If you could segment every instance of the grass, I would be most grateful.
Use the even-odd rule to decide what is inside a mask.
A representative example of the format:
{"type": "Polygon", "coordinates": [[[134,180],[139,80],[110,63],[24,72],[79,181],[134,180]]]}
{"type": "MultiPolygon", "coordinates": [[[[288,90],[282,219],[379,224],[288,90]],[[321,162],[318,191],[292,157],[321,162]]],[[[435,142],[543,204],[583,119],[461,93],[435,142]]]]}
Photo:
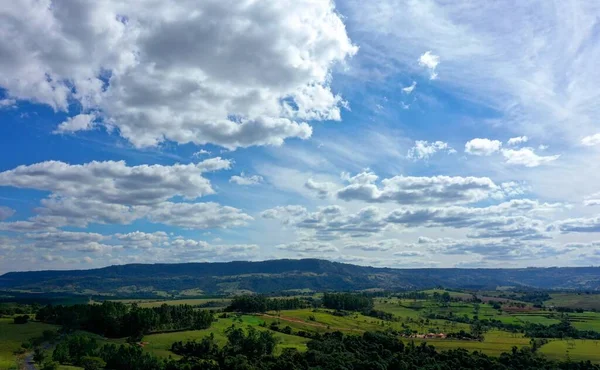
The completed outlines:
{"type": "Polygon", "coordinates": [[[434,346],[439,350],[446,350],[462,348],[472,351],[478,351],[493,356],[498,356],[504,352],[509,352],[513,346],[521,347],[524,346],[529,345],[529,338],[525,338],[520,334],[514,334],[502,331],[490,331],[484,335],[484,341],[478,341],[451,340],[445,339],[414,339],[415,342],[426,342],[434,346]]]}
{"type": "Polygon", "coordinates": [[[589,361],[597,363],[600,363],[600,341],[588,340],[554,340],[547,344],[541,347],[539,351],[550,359],[559,360],[565,360],[568,358],[578,361],[589,361]]]}
{"type": "Polygon", "coordinates": [[[0,370],[16,368],[17,357],[13,353],[21,348],[21,344],[31,338],[40,336],[44,330],[53,330],[58,328],[53,325],[46,324],[35,322],[31,322],[21,325],[13,324],[13,318],[0,318],[0,370]]]}
{"type": "MultiPolygon", "coordinates": [[[[258,325],[264,321],[270,323],[270,319],[264,320],[260,317],[249,315],[242,315],[238,317],[220,318],[208,329],[146,335],[142,341],[148,343],[144,345],[144,350],[148,351],[159,357],[167,358],[170,356],[174,358],[180,358],[169,350],[174,342],[179,341],[199,340],[213,333],[216,343],[222,345],[226,344],[227,340],[225,334],[225,330],[233,325],[244,328],[248,326],[252,326],[259,330],[269,330],[258,325]]],[[[306,345],[308,339],[292,335],[287,335],[282,333],[274,332],[274,336],[279,340],[276,350],[278,354],[283,348],[295,348],[301,351],[306,350],[306,345]]]]}
{"type": "Polygon", "coordinates": [[[586,310],[591,310],[593,309],[600,310],[600,294],[571,293],[553,293],[550,300],[544,302],[546,306],[552,306],[574,308],[582,308],[586,310]]]}

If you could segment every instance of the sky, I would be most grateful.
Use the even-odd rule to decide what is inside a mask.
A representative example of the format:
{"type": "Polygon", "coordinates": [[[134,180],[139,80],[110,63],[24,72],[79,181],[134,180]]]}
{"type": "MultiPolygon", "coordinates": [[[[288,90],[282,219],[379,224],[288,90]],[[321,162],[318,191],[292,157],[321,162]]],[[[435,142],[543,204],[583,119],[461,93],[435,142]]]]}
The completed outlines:
{"type": "Polygon", "coordinates": [[[0,271],[95,268],[114,264],[314,258],[365,265],[396,267],[508,267],[600,265],[600,68],[600,2],[582,0],[474,1],[416,0],[268,0],[137,0],[126,2],[111,0],[21,0],[0,2],[0,271]]]}

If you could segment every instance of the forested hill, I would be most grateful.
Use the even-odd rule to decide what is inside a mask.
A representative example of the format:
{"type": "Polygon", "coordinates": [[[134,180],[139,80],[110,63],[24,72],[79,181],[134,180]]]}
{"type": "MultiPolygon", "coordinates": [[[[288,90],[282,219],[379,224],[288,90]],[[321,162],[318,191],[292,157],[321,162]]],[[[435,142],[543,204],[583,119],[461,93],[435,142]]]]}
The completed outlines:
{"type": "Polygon", "coordinates": [[[548,289],[565,289],[600,290],[600,267],[504,269],[399,269],[366,267],[315,259],[290,260],[284,259],[258,262],[194,263],[172,264],[130,264],[89,270],[13,272],[0,276],[0,289],[21,289],[45,291],[66,291],[74,292],[93,291],[101,293],[115,292],[156,291],[176,292],[188,289],[201,289],[204,294],[249,291],[265,293],[296,289],[327,290],[360,290],[373,288],[394,289],[417,289],[439,286],[451,288],[494,288],[502,286],[530,287],[548,289]]]}

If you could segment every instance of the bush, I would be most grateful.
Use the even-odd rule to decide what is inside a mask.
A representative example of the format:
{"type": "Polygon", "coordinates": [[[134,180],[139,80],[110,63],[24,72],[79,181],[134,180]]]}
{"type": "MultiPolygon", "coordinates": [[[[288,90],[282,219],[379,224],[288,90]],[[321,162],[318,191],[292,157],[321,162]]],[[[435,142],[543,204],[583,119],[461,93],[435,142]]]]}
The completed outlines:
{"type": "Polygon", "coordinates": [[[99,370],[103,369],[106,365],[106,362],[102,359],[98,357],[97,357],[86,356],[82,357],[81,362],[82,367],[86,370],[99,370]]]}
{"type": "Polygon", "coordinates": [[[30,316],[28,315],[23,315],[19,316],[16,316],[13,320],[14,324],[25,324],[29,322],[30,316]]]}

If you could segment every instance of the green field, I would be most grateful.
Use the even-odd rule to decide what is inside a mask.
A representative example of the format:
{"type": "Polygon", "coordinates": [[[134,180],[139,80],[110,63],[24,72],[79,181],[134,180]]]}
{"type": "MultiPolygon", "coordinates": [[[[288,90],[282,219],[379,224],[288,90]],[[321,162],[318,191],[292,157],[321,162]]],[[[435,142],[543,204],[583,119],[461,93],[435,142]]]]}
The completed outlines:
{"type": "Polygon", "coordinates": [[[586,340],[554,340],[547,344],[541,347],[540,352],[550,358],[556,360],[565,360],[570,357],[573,360],[588,360],[596,363],[600,363],[600,341],[586,340]]]}
{"type": "MultiPolygon", "coordinates": [[[[440,350],[462,348],[495,356],[510,351],[512,347],[530,346],[530,339],[518,334],[491,328],[484,333],[483,340],[433,339],[418,338],[429,333],[456,333],[460,331],[471,332],[471,325],[459,321],[469,321],[475,318],[497,320],[507,324],[534,324],[553,325],[567,318],[576,329],[600,331],[600,313],[588,311],[581,313],[563,313],[536,308],[530,304],[517,306],[509,302],[501,307],[495,307],[486,303],[472,303],[472,293],[448,292],[453,299],[449,302],[439,302],[432,299],[403,299],[392,297],[374,298],[374,309],[395,315],[391,322],[354,312],[342,313],[327,309],[302,309],[274,311],[263,314],[229,314],[216,320],[209,329],[150,334],[143,337],[141,344],[146,351],[162,358],[178,357],[169,350],[175,341],[199,340],[213,333],[217,343],[224,345],[227,341],[225,331],[233,325],[243,328],[253,327],[259,330],[269,330],[271,324],[276,323],[280,330],[288,326],[292,329],[292,335],[271,331],[278,341],[276,352],[280,353],[285,348],[294,348],[300,351],[306,350],[309,339],[304,336],[295,335],[301,330],[309,334],[341,331],[348,335],[360,335],[366,331],[377,331],[394,330],[403,334],[401,341],[427,342],[440,350]],[[427,319],[435,315],[455,318],[451,320],[439,319],[427,319]]],[[[22,342],[54,326],[32,322],[24,325],[14,325],[11,318],[0,319],[0,369],[7,369],[17,364],[13,352],[19,349],[22,342]]],[[[569,358],[573,360],[589,360],[600,364],[600,343],[592,340],[552,340],[541,347],[540,352],[553,359],[562,360],[569,358]]],[[[202,305],[208,302],[219,302],[221,306],[212,308],[221,309],[229,303],[231,299],[219,298],[190,298],[186,299],[117,300],[127,304],[135,303],[144,308],[157,307],[164,305],[202,305]]],[[[561,306],[584,301],[589,307],[598,295],[562,293],[552,295],[553,300],[561,300],[561,306]]],[[[100,342],[120,344],[125,342],[125,338],[113,340],[97,337],[100,342]]],[[[430,295],[445,292],[439,289],[424,291],[430,295]]],[[[316,293],[310,297],[320,299],[322,294],[316,293]]],[[[77,368],[62,367],[73,370],[77,368]]],[[[222,316],[218,312],[215,317],[222,316]]]]}
{"type": "Polygon", "coordinates": [[[571,293],[553,293],[550,300],[545,301],[545,305],[550,306],[574,308],[582,308],[586,310],[591,310],[593,309],[600,310],[600,294],[571,293]]]}
{"type": "Polygon", "coordinates": [[[17,362],[17,358],[14,353],[21,348],[21,344],[27,340],[34,337],[40,336],[44,330],[54,330],[58,327],[52,325],[34,322],[20,325],[14,324],[12,318],[0,318],[0,370],[16,368],[17,362]]]}
{"type": "MultiPolygon", "coordinates": [[[[233,325],[244,328],[250,326],[254,327],[259,330],[269,330],[260,326],[263,321],[269,324],[275,320],[271,319],[249,315],[241,315],[228,318],[219,318],[209,329],[156,334],[146,335],[143,340],[144,349],[160,357],[170,357],[177,358],[180,357],[170,352],[171,345],[177,341],[199,340],[211,334],[213,334],[217,343],[224,345],[227,340],[225,334],[225,330],[233,325]]],[[[274,334],[279,342],[277,349],[279,351],[284,348],[295,348],[302,351],[306,349],[306,345],[308,339],[292,335],[288,335],[276,332],[274,334]]]]}

